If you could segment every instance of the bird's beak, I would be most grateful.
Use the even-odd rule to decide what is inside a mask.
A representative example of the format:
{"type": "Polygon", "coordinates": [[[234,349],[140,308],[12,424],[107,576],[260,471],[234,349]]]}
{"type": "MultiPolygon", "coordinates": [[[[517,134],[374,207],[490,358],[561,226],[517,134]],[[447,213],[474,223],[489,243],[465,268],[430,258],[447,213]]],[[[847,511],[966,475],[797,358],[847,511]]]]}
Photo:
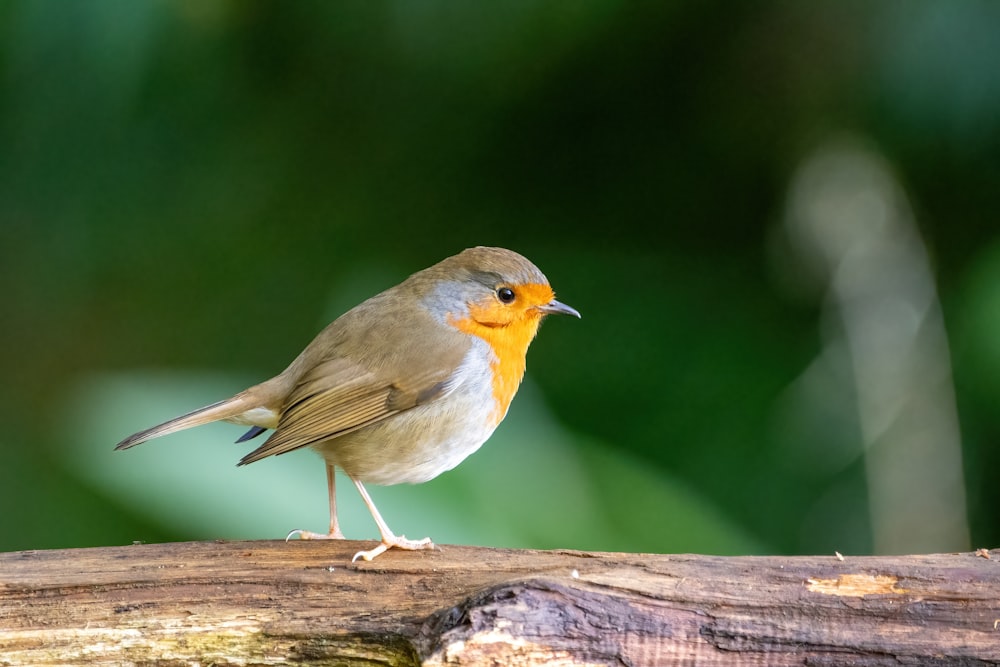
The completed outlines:
{"type": "Polygon", "coordinates": [[[537,307],[537,310],[545,314],[566,314],[581,318],[581,316],[579,312],[573,308],[554,299],[547,304],[537,307]]]}

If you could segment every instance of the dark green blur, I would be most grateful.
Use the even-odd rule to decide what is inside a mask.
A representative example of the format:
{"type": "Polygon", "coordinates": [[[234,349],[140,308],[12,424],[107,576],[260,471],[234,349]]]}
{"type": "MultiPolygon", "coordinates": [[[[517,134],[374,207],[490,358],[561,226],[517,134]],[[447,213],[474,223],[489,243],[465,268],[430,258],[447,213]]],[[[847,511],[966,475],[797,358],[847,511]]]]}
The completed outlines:
{"type": "MultiPolygon", "coordinates": [[[[619,500],[600,525],[624,526],[620,537],[585,536],[588,517],[551,517],[554,538],[541,529],[510,546],[780,553],[870,552],[863,457],[846,455],[834,466],[793,455],[799,437],[858,451],[857,423],[831,417],[821,432],[788,431],[786,391],[821,352],[822,298],[778,240],[791,175],[812,150],[839,132],[859,137],[891,165],[911,207],[933,265],[952,353],[973,548],[1000,544],[995,489],[1000,483],[1000,6],[989,2],[573,2],[173,2],[9,0],[0,10],[0,551],[255,535],[186,531],[83,474],[67,451],[85,445],[122,466],[141,459],[111,451],[117,440],[173,412],[139,416],[111,398],[91,417],[115,424],[98,439],[74,411],[91,378],[181,370],[259,381],[281,370],[326,322],[357,301],[469,245],[504,245],[533,259],[583,320],[549,318],[528,355],[529,397],[518,396],[504,425],[544,457],[523,462],[533,476],[551,474],[553,497],[580,493],[544,455],[546,442],[530,424],[536,409],[545,409],[575,445],[590,482],[619,500]],[[705,540],[701,514],[684,514],[615,476],[615,456],[685,496],[740,534],[730,542],[705,540]],[[568,519],[583,523],[580,532],[560,533],[568,519]]],[[[463,465],[441,481],[460,513],[465,502],[463,465]]],[[[211,432],[234,464],[246,450],[230,443],[243,432],[236,426],[211,432]]],[[[322,498],[309,523],[289,513],[286,528],[325,529],[322,498]]],[[[503,519],[506,491],[520,497],[516,478],[498,487],[492,512],[503,519]]],[[[424,534],[384,509],[389,525],[415,539],[424,534]]],[[[318,459],[306,484],[322,495],[324,475],[318,459]]],[[[375,537],[370,522],[344,526],[351,537],[375,537]]],[[[534,490],[516,502],[548,507],[552,499],[534,490]]],[[[404,498],[435,492],[409,487],[390,492],[404,498]]],[[[180,390],[180,411],[202,404],[180,390]]],[[[144,447],[171,449],[183,434],[144,447]]]]}

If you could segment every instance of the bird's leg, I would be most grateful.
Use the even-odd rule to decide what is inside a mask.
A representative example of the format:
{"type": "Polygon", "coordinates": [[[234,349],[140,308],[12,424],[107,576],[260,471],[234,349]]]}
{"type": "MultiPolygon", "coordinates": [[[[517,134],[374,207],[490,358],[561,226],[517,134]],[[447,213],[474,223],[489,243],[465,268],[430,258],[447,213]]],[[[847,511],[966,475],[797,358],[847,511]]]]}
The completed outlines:
{"type": "Polygon", "coordinates": [[[344,536],[339,527],[336,505],[336,489],[335,466],[327,462],[326,467],[328,486],[330,518],[330,528],[328,534],[322,534],[300,529],[293,530],[286,537],[286,541],[292,537],[297,536],[301,539],[344,539],[344,536]]]}
{"type": "Polygon", "coordinates": [[[351,478],[377,525],[381,536],[381,543],[373,549],[366,551],[361,551],[354,555],[352,562],[360,558],[370,561],[391,548],[398,548],[408,550],[433,549],[435,548],[429,537],[418,540],[409,540],[403,536],[394,535],[378,511],[370,496],[361,482],[355,478],[351,478]]]}

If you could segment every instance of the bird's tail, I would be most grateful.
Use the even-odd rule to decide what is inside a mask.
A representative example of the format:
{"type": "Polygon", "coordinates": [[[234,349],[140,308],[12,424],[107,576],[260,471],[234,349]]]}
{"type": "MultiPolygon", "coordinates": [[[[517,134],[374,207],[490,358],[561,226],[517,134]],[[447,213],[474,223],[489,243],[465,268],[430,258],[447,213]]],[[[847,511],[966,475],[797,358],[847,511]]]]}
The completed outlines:
{"type": "Polygon", "coordinates": [[[137,433],[126,438],[116,445],[115,450],[122,450],[130,448],[155,438],[193,427],[221,420],[230,420],[242,423],[254,423],[244,418],[239,418],[261,407],[259,401],[251,401],[246,391],[231,398],[203,407],[137,433]]]}

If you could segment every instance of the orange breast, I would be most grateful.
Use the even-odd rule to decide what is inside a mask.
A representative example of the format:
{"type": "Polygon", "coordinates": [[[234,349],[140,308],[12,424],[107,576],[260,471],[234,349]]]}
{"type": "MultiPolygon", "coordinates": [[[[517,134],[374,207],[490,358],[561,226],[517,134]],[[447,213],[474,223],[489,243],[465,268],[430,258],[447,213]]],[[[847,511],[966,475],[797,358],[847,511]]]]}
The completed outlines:
{"type": "Polygon", "coordinates": [[[506,323],[494,324],[496,319],[490,311],[498,306],[480,306],[473,304],[470,308],[470,316],[462,318],[452,318],[448,321],[460,331],[477,336],[488,344],[494,355],[489,365],[493,373],[492,386],[496,406],[493,413],[494,425],[498,424],[504,417],[524,375],[526,363],[526,352],[538,329],[541,318],[541,314],[533,310],[526,310],[518,313],[506,323]]]}

